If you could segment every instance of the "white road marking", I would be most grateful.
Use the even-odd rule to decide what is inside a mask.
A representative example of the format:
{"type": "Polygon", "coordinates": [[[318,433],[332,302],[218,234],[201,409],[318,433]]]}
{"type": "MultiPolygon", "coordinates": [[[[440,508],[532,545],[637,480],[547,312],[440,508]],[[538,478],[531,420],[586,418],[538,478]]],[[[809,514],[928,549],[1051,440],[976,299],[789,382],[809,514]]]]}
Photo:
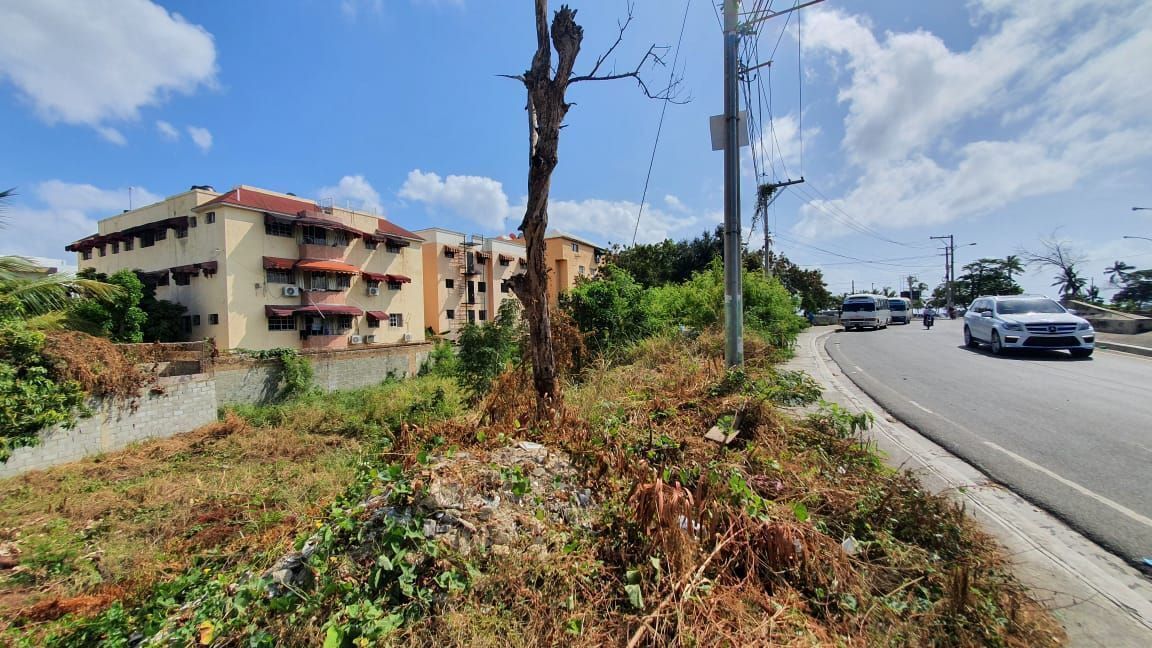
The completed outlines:
{"type": "Polygon", "coordinates": [[[1039,465],[990,441],[984,441],[985,445],[997,450],[1024,465],[1047,476],[1108,507],[1139,523],[1152,528],[1152,518],[1147,517],[1120,504],[1102,496],[1039,465]]]}
{"type": "Polygon", "coordinates": [[[918,408],[927,413],[931,414],[935,414],[934,412],[914,401],[910,400],[908,402],[918,408]]]}

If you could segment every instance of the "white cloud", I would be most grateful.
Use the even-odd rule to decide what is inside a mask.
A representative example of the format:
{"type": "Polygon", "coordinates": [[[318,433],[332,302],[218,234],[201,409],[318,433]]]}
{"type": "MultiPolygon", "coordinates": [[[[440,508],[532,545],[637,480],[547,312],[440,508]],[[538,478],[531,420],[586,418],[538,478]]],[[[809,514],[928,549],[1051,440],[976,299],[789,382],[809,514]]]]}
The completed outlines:
{"type": "Polygon", "coordinates": [[[357,17],[362,13],[371,13],[377,15],[382,14],[384,5],[383,0],[342,0],[340,4],[340,9],[343,15],[349,19],[353,19],[357,17]]]}
{"type": "Polygon", "coordinates": [[[206,128],[191,126],[187,126],[187,132],[194,143],[202,152],[207,153],[211,148],[213,144],[213,137],[210,131],[206,128]]]}
{"type": "MultiPolygon", "coordinates": [[[[4,232],[5,248],[0,252],[5,253],[56,258],[68,255],[63,249],[68,243],[96,232],[98,220],[119,213],[130,205],[128,188],[104,189],[90,184],[72,183],[59,180],[49,180],[36,185],[30,193],[34,199],[21,195],[15,196],[7,210],[4,232]]],[[[159,201],[162,197],[135,186],[132,190],[131,207],[139,207],[159,201]]]]}
{"type": "MultiPolygon", "coordinates": [[[[767,173],[777,178],[798,177],[801,164],[803,146],[810,146],[822,130],[818,127],[804,127],[802,139],[799,118],[794,114],[790,113],[776,118],[769,123],[764,123],[759,138],[752,143],[757,155],[768,167],[767,173]]],[[[743,165],[749,169],[753,168],[750,159],[753,149],[749,149],[743,165]]]]}
{"type": "Polygon", "coordinates": [[[827,56],[845,71],[838,98],[847,105],[842,146],[859,179],[843,197],[806,204],[795,232],[808,237],[837,235],[848,230],[819,208],[848,212],[863,224],[896,228],[944,222],[988,213],[1025,198],[1064,191],[1102,172],[1152,155],[1152,86],[1146,62],[1152,59],[1152,5],[1138,0],[1114,0],[1088,5],[1072,0],[1041,2],[974,1],[978,22],[988,27],[966,51],[951,51],[939,37],[923,31],[877,35],[868,20],[836,10],[813,10],[804,30],[808,51],[827,56]],[[987,123],[998,116],[1003,133],[998,138],[972,139],[970,131],[977,126],[982,133],[997,132],[987,123]]]}
{"type": "Polygon", "coordinates": [[[501,182],[487,177],[473,176],[449,175],[443,179],[435,173],[416,169],[411,171],[398,193],[401,198],[423,203],[430,207],[445,210],[496,231],[504,231],[505,222],[513,213],[501,182]]]}
{"type": "Polygon", "coordinates": [[[8,79],[44,121],[100,127],[110,122],[137,120],[141,108],[163,103],[173,93],[191,94],[203,86],[213,86],[216,69],[216,53],[212,36],[200,26],[189,24],[184,18],[147,0],[92,0],[78,3],[67,0],[38,0],[34,2],[6,2],[0,5],[0,79],[8,79]]]}
{"type": "Polygon", "coordinates": [[[328,186],[320,188],[316,193],[322,200],[331,199],[336,206],[349,206],[354,209],[384,215],[384,208],[379,194],[361,174],[353,176],[343,176],[335,186],[328,186]]]}
{"type": "Polygon", "coordinates": [[[637,243],[653,243],[669,238],[676,239],[687,234],[699,224],[711,219],[714,215],[698,216],[681,212],[676,215],[646,203],[643,213],[639,215],[639,203],[628,201],[611,201],[596,199],[588,199],[579,201],[553,200],[549,202],[549,224],[551,228],[573,233],[584,234],[603,242],[631,245],[634,229],[637,243]],[[641,217],[637,226],[637,214],[641,217]]]}
{"type": "Polygon", "coordinates": [[[127,143],[125,136],[116,128],[104,126],[98,126],[95,129],[99,136],[109,142],[118,146],[125,146],[127,143]]]}
{"type": "Polygon", "coordinates": [[[180,135],[179,131],[169,122],[162,120],[156,120],[156,128],[164,138],[170,141],[174,141],[179,139],[180,135]]]}

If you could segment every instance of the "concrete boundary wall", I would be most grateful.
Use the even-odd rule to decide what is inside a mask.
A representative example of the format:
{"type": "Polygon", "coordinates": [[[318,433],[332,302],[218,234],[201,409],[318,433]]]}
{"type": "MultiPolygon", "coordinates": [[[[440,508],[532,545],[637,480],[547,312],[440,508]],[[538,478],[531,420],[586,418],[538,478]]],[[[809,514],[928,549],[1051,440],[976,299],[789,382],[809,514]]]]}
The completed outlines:
{"type": "Polygon", "coordinates": [[[163,377],[141,391],[133,407],[127,403],[112,403],[94,399],[88,403],[95,415],[80,420],[70,429],[58,425],[40,432],[41,441],[38,445],[16,449],[6,463],[0,463],[0,478],[10,477],[32,470],[38,470],[79,460],[88,456],[121,449],[133,443],[152,438],[163,438],[190,431],[216,420],[217,410],[216,390],[211,376],[206,373],[187,376],[163,377]]]}

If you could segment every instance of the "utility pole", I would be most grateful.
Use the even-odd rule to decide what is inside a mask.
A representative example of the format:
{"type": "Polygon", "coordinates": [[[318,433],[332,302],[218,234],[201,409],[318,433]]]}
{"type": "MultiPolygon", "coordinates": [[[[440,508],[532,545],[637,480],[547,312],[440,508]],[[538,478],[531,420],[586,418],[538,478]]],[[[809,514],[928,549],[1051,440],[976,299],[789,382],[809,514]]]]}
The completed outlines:
{"type": "Polygon", "coordinates": [[[855,294],[855,283],[853,278],[851,285],[851,294],[855,294]]]}
{"type": "Polygon", "coordinates": [[[763,255],[764,261],[764,274],[766,278],[772,277],[771,260],[771,240],[768,222],[768,209],[780,195],[779,189],[805,182],[802,176],[799,180],[789,180],[782,182],[760,184],[758,188],[757,201],[757,209],[763,225],[764,243],[763,255]]]}
{"type": "Polygon", "coordinates": [[[942,240],[947,239],[948,243],[945,249],[945,276],[947,300],[947,307],[951,310],[954,306],[954,291],[953,287],[954,275],[955,248],[954,235],[950,234],[951,235],[935,236],[928,237],[934,240],[942,240]]]}
{"type": "Polygon", "coordinates": [[[724,142],[724,225],[725,339],[725,360],[728,367],[740,366],[744,363],[743,342],[743,313],[740,210],[738,113],[739,109],[738,64],[738,28],[739,0],[724,0],[724,142]]]}

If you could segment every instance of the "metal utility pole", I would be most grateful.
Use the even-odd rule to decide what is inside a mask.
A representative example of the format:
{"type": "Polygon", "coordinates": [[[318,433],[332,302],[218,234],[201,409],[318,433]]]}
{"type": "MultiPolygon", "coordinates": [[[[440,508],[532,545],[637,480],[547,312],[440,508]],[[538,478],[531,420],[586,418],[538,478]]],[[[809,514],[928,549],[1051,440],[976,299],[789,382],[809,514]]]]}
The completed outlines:
{"type": "Polygon", "coordinates": [[[741,241],[739,180],[739,128],[738,45],[739,41],[738,28],[739,0],[724,0],[724,142],[724,225],[725,339],[725,360],[728,367],[740,366],[744,363],[743,342],[743,314],[741,241]]]}
{"type": "Polygon", "coordinates": [[[763,253],[764,263],[764,274],[766,278],[772,277],[771,260],[771,239],[768,224],[768,209],[780,195],[779,189],[805,182],[802,176],[799,180],[788,180],[784,182],[766,183],[759,185],[757,199],[757,210],[763,223],[764,245],[763,253]]]}
{"type": "Polygon", "coordinates": [[[954,306],[954,292],[953,288],[954,274],[955,248],[954,235],[950,235],[940,236],[931,236],[930,239],[937,240],[948,239],[948,244],[945,250],[945,262],[947,303],[947,307],[951,310],[954,306]]]}

